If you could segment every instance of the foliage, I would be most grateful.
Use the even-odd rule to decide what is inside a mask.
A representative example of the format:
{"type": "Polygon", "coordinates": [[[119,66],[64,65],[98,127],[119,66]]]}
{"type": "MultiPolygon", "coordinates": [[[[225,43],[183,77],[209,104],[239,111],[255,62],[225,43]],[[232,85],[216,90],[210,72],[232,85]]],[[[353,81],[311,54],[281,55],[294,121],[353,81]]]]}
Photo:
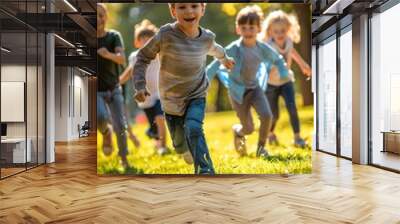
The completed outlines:
{"type": "MultiPolygon", "coordinates": [[[[134,49],[133,42],[134,25],[139,23],[144,19],[148,19],[159,27],[163,25],[174,21],[169,12],[168,5],[164,3],[117,3],[108,3],[107,5],[109,12],[109,19],[107,27],[117,30],[121,33],[125,42],[125,49],[127,57],[134,49]]],[[[208,3],[206,7],[206,12],[201,22],[202,26],[213,31],[217,35],[215,40],[223,46],[227,45],[238,37],[235,32],[235,17],[237,12],[250,3],[208,3]]],[[[214,111],[229,110],[230,106],[227,91],[220,83],[213,81],[214,85],[219,85],[210,89],[207,104],[208,111],[214,111]]],[[[272,3],[256,3],[261,7],[266,15],[272,10],[281,9],[290,13],[295,12],[299,17],[301,12],[304,12],[304,8],[295,7],[294,4],[284,3],[285,4],[272,3]]],[[[311,35],[307,32],[302,33],[302,37],[311,35]]],[[[295,74],[299,74],[298,69],[294,66],[295,74]]],[[[129,91],[128,96],[133,95],[129,91]]],[[[127,102],[132,106],[133,102],[127,102]]],[[[132,87],[127,90],[131,91],[132,87]]],[[[128,101],[132,101],[131,97],[128,101]]],[[[209,63],[212,58],[209,58],[209,63]]],[[[302,76],[300,79],[304,79],[302,76]]]]}
{"type": "MultiPolygon", "coordinates": [[[[134,50],[132,43],[133,39],[134,25],[139,23],[145,18],[150,20],[157,26],[159,27],[167,23],[174,21],[169,12],[168,5],[160,3],[148,3],[144,4],[136,3],[108,3],[107,6],[109,10],[109,19],[107,27],[120,31],[125,41],[126,54],[128,54],[134,50]]],[[[242,8],[250,4],[246,3],[208,3],[206,9],[206,13],[201,22],[201,25],[211,30],[217,34],[217,42],[225,46],[234,40],[238,38],[235,32],[235,17],[237,12],[242,8]]],[[[276,4],[258,3],[265,13],[266,14],[270,11],[277,9],[281,9],[292,13],[292,4],[276,4]]]]}

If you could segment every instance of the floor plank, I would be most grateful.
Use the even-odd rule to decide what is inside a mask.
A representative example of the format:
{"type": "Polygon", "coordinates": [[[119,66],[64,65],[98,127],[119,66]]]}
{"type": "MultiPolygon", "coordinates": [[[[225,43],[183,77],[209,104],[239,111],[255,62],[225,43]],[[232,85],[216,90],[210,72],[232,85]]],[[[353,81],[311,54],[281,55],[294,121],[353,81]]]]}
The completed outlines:
{"type": "Polygon", "coordinates": [[[96,173],[96,138],[90,137],[67,144],[56,144],[56,163],[40,167],[0,181],[0,223],[173,223],[400,223],[400,175],[368,166],[353,165],[352,162],[317,152],[313,156],[313,175],[299,175],[286,177],[278,175],[203,177],[147,176],[143,177],[125,176],[99,177],[96,173]]]}

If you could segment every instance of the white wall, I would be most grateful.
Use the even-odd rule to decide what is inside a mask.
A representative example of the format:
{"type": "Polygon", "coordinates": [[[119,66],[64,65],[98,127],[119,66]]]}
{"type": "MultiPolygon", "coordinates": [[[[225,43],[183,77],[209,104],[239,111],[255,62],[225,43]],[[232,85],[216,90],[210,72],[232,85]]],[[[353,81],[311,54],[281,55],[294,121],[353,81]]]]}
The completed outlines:
{"type": "Polygon", "coordinates": [[[68,121],[67,117],[69,116],[68,111],[68,102],[69,98],[68,93],[69,78],[67,74],[69,70],[67,67],[56,67],[55,70],[55,100],[55,141],[66,141],[68,138],[68,121]]]}
{"type": "Polygon", "coordinates": [[[83,125],[88,119],[88,78],[81,75],[84,74],[75,68],[67,67],[56,67],[56,81],[55,106],[56,132],[55,141],[70,141],[79,138],[78,133],[78,124],[83,125]]]}
{"type": "Polygon", "coordinates": [[[74,72],[75,73],[74,78],[73,87],[74,85],[74,93],[73,91],[74,96],[72,96],[74,100],[74,106],[72,116],[73,114],[72,125],[72,135],[77,137],[79,133],[77,128],[78,124],[83,125],[85,121],[88,121],[88,78],[83,76],[82,77],[83,73],[79,72],[81,71],[75,69],[74,72]]]}

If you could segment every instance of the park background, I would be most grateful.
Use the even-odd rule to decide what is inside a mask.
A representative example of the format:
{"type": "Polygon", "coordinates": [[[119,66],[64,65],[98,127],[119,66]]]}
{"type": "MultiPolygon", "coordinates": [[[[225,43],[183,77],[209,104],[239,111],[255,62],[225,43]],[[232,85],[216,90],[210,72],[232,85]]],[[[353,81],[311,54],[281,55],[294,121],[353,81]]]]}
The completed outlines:
{"type": "MultiPolygon", "coordinates": [[[[281,144],[277,146],[266,146],[272,156],[265,160],[256,159],[254,155],[258,133],[258,126],[257,117],[254,113],[256,131],[248,138],[247,146],[250,157],[239,158],[233,148],[233,140],[231,125],[238,122],[229,102],[227,89],[215,78],[211,83],[207,98],[206,117],[204,128],[211,154],[217,173],[234,174],[258,174],[311,173],[311,151],[309,146],[305,149],[295,148],[292,143],[293,135],[286,109],[282,98],[280,102],[280,117],[276,131],[281,144]]],[[[143,113],[138,109],[133,97],[133,89],[132,82],[128,82],[124,87],[126,104],[130,109],[130,116],[129,120],[142,143],[141,148],[135,148],[132,143],[128,142],[130,154],[128,158],[134,168],[128,171],[123,170],[119,165],[116,150],[109,158],[101,152],[102,136],[98,133],[98,174],[192,174],[193,167],[186,164],[173,150],[170,154],[162,157],[154,154],[153,143],[144,133],[147,127],[145,122],[143,113]]],[[[135,50],[133,44],[134,26],[144,19],[148,19],[158,27],[174,21],[169,12],[168,4],[156,3],[107,3],[109,14],[106,29],[113,29],[120,32],[124,41],[126,58],[135,50]]],[[[235,20],[237,12],[247,5],[253,5],[248,3],[207,3],[205,14],[200,23],[202,26],[216,33],[216,42],[224,46],[238,38],[235,32],[235,20]]],[[[280,9],[288,13],[295,14],[298,18],[301,29],[301,41],[294,46],[301,56],[311,65],[311,6],[307,4],[275,3],[257,3],[264,12],[265,18],[271,11],[280,9]]],[[[311,138],[313,130],[313,96],[311,90],[311,84],[302,74],[297,64],[293,63],[292,68],[295,74],[296,97],[301,125],[301,133],[311,146],[311,138]]],[[[168,137],[170,149],[173,148],[168,137]]],[[[213,59],[209,56],[208,63],[213,59]]]]}

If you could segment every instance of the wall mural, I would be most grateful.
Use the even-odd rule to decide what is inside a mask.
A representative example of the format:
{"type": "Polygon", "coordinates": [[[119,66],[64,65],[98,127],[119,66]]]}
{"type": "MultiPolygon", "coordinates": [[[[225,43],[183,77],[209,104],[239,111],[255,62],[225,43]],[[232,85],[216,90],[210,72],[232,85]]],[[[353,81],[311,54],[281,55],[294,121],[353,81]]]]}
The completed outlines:
{"type": "Polygon", "coordinates": [[[97,110],[97,172],[102,175],[119,174],[196,174],[207,175],[230,174],[296,174],[311,173],[311,143],[313,128],[313,105],[304,106],[302,102],[312,102],[305,93],[311,89],[311,67],[311,6],[306,4],[234,3],[175,3],[171,4],[137,3],[110,3],[97,5],[98,75],[97,110]]]}

